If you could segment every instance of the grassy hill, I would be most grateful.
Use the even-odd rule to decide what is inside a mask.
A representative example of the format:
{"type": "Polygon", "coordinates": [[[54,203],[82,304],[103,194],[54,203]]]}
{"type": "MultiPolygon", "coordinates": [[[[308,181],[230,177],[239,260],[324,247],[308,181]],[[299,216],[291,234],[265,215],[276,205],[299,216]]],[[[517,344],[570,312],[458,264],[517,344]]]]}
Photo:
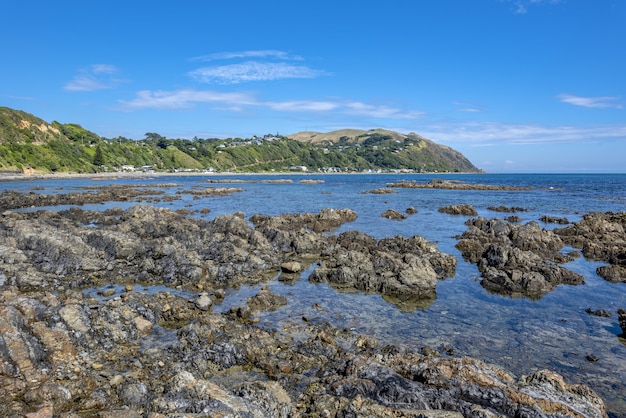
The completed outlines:
{"type": "Polygon", "coordinates": [[[347,172],[370,170],[409,170],[421,172],[479,172],[461,153],[414,134],[406,135],[391,131],[346,129],[327,133],[303,132],[287,136],[275,135],[247,138],[218,138],[170,139],[155,133],[146,133],[144,139],[104,138],[76,124],[48,123],[28,113],[0,106],[0,171],[22,173],[42,173],[61,172],[90,173],[128,169],[135,167],[149,166],[160,171],[189,170],[205,170],[241,172],[262,172],[300,170],[328,172],[347,172]]]}
{"type": "Polygon", "coordinates": [[[449,147],[438,144],[414,133],[405,134],[381,129],[366,130],[344,129],[326,133],[310,132],[302,132],[290,135],[290,137],[299,141],[322,146],[329,151],[339,151],[362,157],[377,167],[388,169],[405,169],[423,172],[475,172],[479,171],[468,159],[459,152],[449,147]]]}

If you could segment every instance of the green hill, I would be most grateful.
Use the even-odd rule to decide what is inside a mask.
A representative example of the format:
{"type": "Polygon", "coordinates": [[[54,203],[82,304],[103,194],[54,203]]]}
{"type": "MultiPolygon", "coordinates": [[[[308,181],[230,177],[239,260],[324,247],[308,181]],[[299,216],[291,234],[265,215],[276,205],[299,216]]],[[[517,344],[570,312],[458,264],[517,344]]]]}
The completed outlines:
{"type": "Polygon", "coordinates": [[[216,171],[249,172],[293,171],[348,172],[371,170],[408,170],[420,172],[479,172],[461,153],[414,134],[406,135],[391,131],[381,130],[364,131],[349,129],[327,133],[303,132],[287,136],[277,135],[266,135],[262,137],[221,139],[217,138],[171,139],[152,132],[146,133],[144,139],[104,138],[76,124],[48,123],[26,112],[0,106],[0,171],[20,173],[42,173],[61,172],[90,173],[148,167],[160,171],[200,171],[208,169],[216,171]]]}
{"type": "Polygon", "coordinates": [[[327,133],[309,132],[302,132],[290,135],[291,138],[304,142],[322,146],[329,151],[338,151],[363,158],[378,168],[389,169],[405,169],[423,172],[476,172],[480,171],[461,153],[449,147],[438,144],[414,133],[405,134],[381,129],[367,130],[344,129],[327,133]]]}

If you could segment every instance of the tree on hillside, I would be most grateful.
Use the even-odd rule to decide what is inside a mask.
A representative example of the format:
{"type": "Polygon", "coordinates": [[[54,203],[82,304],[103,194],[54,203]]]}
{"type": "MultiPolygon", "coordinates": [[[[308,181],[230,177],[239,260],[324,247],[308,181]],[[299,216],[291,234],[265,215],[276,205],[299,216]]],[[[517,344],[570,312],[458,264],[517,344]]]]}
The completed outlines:
{"type": "Polygon", "coordinates": [[[105,164],[103,152],[102,151],[100,146],[99,144],[96,148],[95,153],[93,160],[93,164],[98,167],[103,165],[105,164]]]}

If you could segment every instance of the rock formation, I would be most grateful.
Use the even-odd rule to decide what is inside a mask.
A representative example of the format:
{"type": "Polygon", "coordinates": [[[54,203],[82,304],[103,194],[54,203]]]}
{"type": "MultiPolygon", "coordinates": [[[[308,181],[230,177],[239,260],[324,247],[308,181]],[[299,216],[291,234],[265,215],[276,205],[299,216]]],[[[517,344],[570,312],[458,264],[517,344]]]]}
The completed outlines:
{"type": "Polygon", "coordinates": [[[558,265],[571,260],[559,252],[565,245],[558,236],[552,232],[541,228],[537,222],[530,222],[524,225],[513,225],[503,220],[497,219],[488,220],[479,216],[467,222],[468,228],[461,236],[456,246],[470,263],[476,263],[483,279],[481,283],[486,289],[505,294],[520,294],[533,298],[537,298],[553,289],[557,284],[584,284],[584,277],[558,265]]]}

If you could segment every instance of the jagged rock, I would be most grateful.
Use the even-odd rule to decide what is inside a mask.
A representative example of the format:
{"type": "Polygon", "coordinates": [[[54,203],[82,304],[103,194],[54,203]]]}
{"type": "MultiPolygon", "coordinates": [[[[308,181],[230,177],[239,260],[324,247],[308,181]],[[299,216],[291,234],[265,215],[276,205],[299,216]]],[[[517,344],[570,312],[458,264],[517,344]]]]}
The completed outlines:
{"type": "MultiPolygon", "coordinates": [[[[333,237],[312,230],[321,218],[346,219],[333,214],[313,215],[292,235],[287,218],[267,220],[267,224],[254,229],[239,215],[223,215],[210,222],[189,218],[182,213],[140,205],[126,210],[5,213],[0,218],[0,400],[0,417],[33,414],[68,416],[130,417],[191,416],[273,417],[329,415],[333,416],[415,417],[504,416],[551,417],[569,416],[606,417],[602,401],[585,386],[566,384],[559,375],[544,371],[517,380],[504,371],[474,359],[422,355],[405,346],[383,346],[373,338],[337,329],[322,321],[297,321],[281,330],[253,326],[252,313],[281,306],[288,300],[264,288],[231,315],[214,313],[208,303],[230,286],[261,282],[268,273],[274,277],[286,255],[278,249],[286,244],[298,257],[310,250],[323,258],[317,274],[334,284],[404,298],[429,298],[434,292],[437,279],[453,276],[457,261],[420,236],[378,239],[353,230],[333,237]],[[131,290],[133,283],[178,286],[186,292],[131,290]],[[100,290],[82,293],[79,288],[96,286],[100,290]],[[190,290],[207,292],[185,298],[190,290]],[[102,290],[118,289],[106,298],[102,290]]],[[[553,248],[551,241],[540,236],[531,240],[504,223],[488,233],[549,253],[553,248]]],[[[494,265],[505,264],[513,252],[495,252],[486,259],[494,265]]]]}
{"type": "Polygon", "coordinates": [[[570,223],[568,219],[563,217],[558,217],[545,215],[539,218],[541,222],[548,223],[564,224],[568,224],[570,223]]]}
{"type": "Polygon", "coordinates": [[[382,217],[393,220],[403,220],[407,218],[406,215],[392,209],[390,209],[381,214],[381,218],[382,217]]]}
{"type": "Polygon", "coordinates": [[[618,308],[618,319],[620,327],[622,330],[622,335],[626,335],[626,310],[620,308],[619,310],[618,308]]]}
{"type": "Polygon", "coordinates": [[[438,209],[439,212],[454,215],[458,215],[475,216],[479,214],[472,205],[468,204],[462,204],[460,205],[453,205],[442,207],[438,209]]]}
{"type": "Polygon", "coordinates": [[[537,298],[550,291],[558,284],[584,284],[583,276],[557,265],[571,259],[560,252],[564,245],[560,238],[552,232],[540,228],[538,222],[530,222],[524,225],[513,225],[503,220],[497,219],[488,220],[479,216],[465,223],[470,227],[461,235],[456,247],[462,252],[464,259],[476,264],[483,277],[481,283],[484,287],[497,292],[508,294],[520,294],[533,298],[537,298]]]}
{"type": "Polygon", "coordinates": [[[598,275],[612,282],[626,282],[626,212],[617,213],[607,212],[605,213],[592,213],[584,215],[581,221],[564,228],[555,228],[554,232],[559,235],[566,244],[582,249],[583,254],[586,258],[608,262],[610,266],[603,266],[597,269],[598,275]]]}
{"type": "Polygon", "coordinates": [[[327,282],[337,288],[379,293],[396,298],[400,301],[412,299],[430,299],[434,297],[437,280],[452,276],[456,268],[456,258],[440,252],[435,245],[418,236],[408,238],[399,236],[383,239],[378,242],[373,238],[361,233],[351,231],[339,235],[334,245],[330,245],[320,266],[313,271],[308,280],[314,282],[327,282]]]}

